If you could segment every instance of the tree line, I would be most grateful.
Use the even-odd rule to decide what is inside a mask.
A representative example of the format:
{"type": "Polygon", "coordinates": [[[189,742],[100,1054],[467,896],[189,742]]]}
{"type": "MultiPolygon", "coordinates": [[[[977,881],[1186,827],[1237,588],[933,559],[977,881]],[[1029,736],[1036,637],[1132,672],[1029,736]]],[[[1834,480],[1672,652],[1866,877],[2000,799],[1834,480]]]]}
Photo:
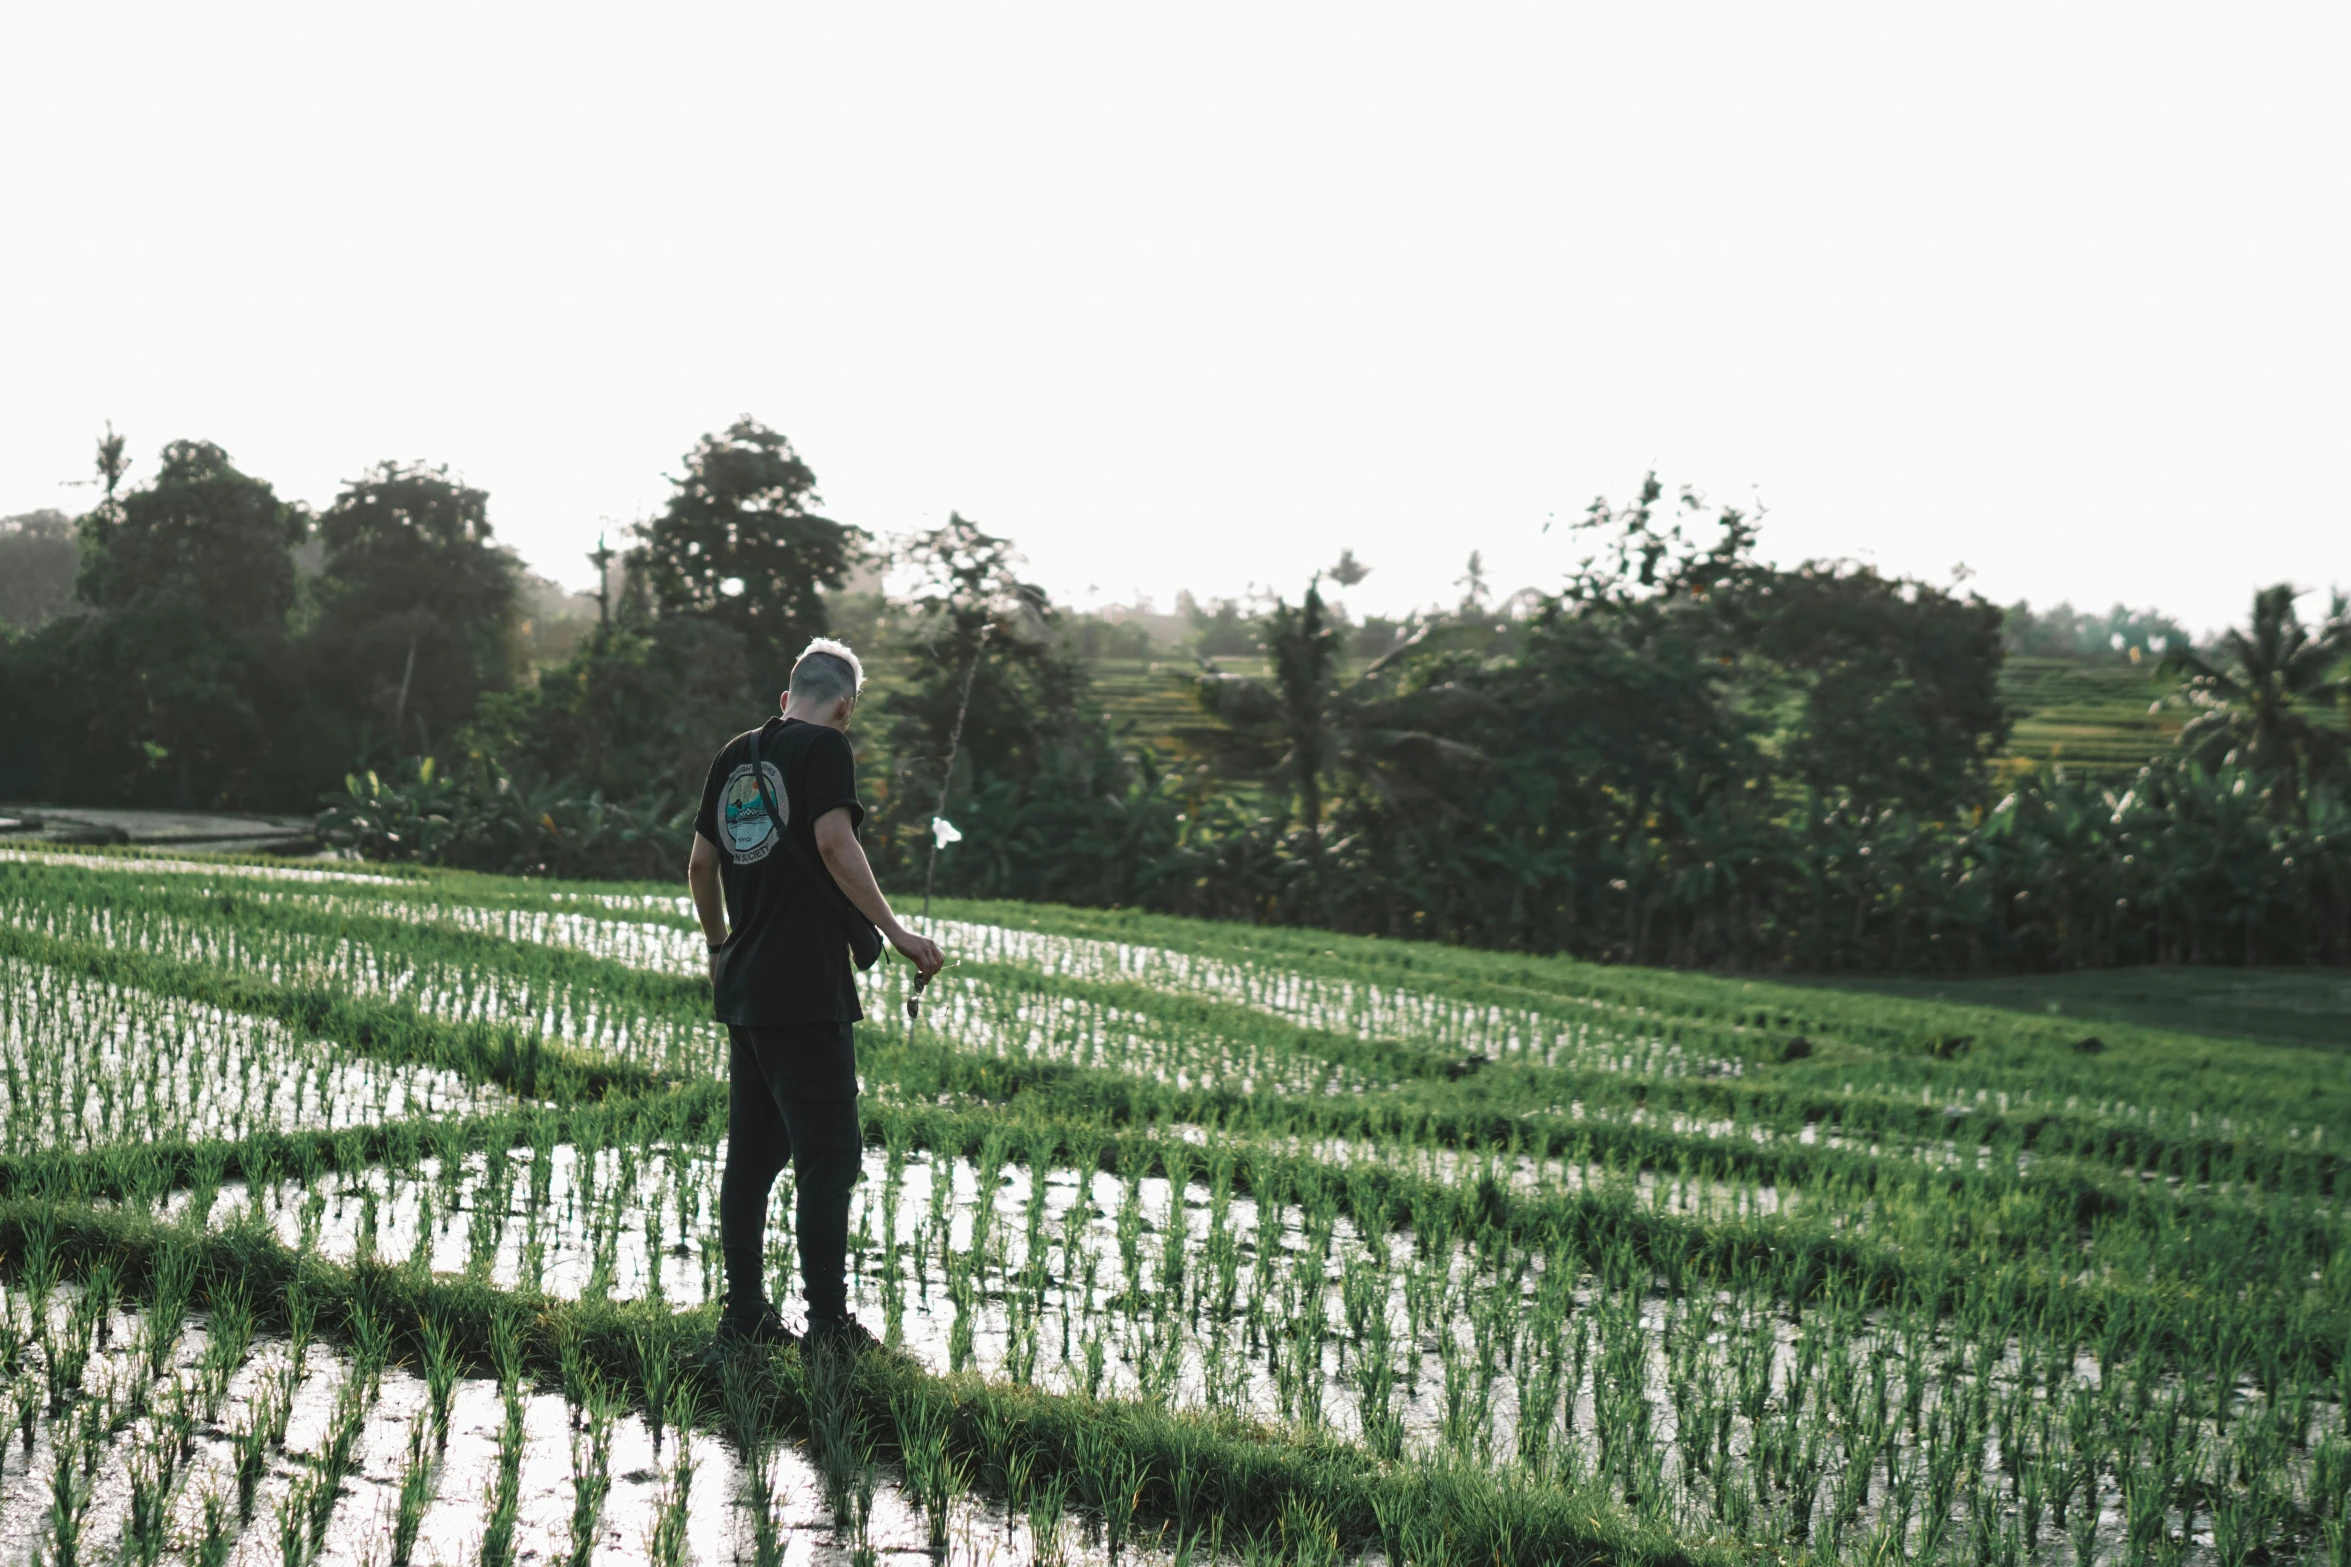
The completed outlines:
{"type": "Polygon", "coordinates": [[[1457,609],[1358,626],[1323,591],[1364,575],[1351,553],[1293,598],[1193,612],[1198,723],[1175,760],[1121,727],[1091,691],[1089,659],[1126,632],[1072,616],[1025,576],[1010,542],[961,517],[888,546],[823,515],[815,474],[784,437],[748,418],[695,443],[661,511],[596,559],[606,584],[596,631],[533,680],[516,653],[517,561],[492,537],[486,496],[436,467],[379,463],[313,516],[203,442],[174,442],[136,487],[118,438],[100,443],[98,504],[72,524],[81,612],[0,642],[0,791],[47,800],[301,809],[319,806],[323,834],[366,855],[571,877],[670,876],[681,863],[704,767],[719,742],[771,710],[794,652],[813,634],[843,634],[890,674],[856,719],[877,866],[896,887],[1273,921],[1620,961],[1752,969],[2010,970],[2134,962],[2351,962],[2351,762],[2342,739],[2351,621],[2340,598],[2307,624],[2287,587],[2258,594],[2248,626],[2203,651],[2158,616],[2006,613],[1971,593],[1834,561],[1778,569],[1758,560],[1756,520],[1648,482],[1628,503],[1595,502],[1571,530],[1588,551],[1559,586],[1494,605],[1474,559],[1457,609]],[[2182,707],[2181,743],[2120,786],[1996,764],[2010,724],[1998,680],[2009,651],[2086,651],[2104,641],[2170,673],[2153,691],[2182,707]],[[903,590],[889,599],[853,578],[886,558],[903,590]]]}

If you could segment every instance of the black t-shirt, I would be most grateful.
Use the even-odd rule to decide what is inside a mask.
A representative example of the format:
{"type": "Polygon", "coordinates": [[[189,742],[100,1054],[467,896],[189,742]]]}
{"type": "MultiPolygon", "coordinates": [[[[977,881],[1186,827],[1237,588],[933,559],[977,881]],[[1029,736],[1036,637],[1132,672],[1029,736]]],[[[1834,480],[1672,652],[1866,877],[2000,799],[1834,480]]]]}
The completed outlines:
{"type": "Polygon", "coordinates": [[[810,876],[830,878],[816,847],[816,821],[834,808],[848,807],[854,829],[864,812],[856,797],[854,755],[845,734],[826,726],[778,718],[729,742],[715,758],[705,786],[696,829],[717,847],[731,934],[721,951],[715,995],[717,1019],[723,1023],[757,1026],[860,1020],[862,1016],[850,953],[841,923],[810,876]],[[755,734],[770,796],[803,855],[796,857],[781,842],[751,771],[750,753],[755,734]]]}

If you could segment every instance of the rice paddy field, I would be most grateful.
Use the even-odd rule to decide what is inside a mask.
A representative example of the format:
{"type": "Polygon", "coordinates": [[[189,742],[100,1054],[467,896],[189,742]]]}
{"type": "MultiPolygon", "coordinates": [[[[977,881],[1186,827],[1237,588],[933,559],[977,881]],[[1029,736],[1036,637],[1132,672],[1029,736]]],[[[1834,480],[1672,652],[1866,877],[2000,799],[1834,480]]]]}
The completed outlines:
{"type": "MultiPolygon", "coordinates": [[[[2006,774],[2024,776],[2058,765],[2073,775],[2122,785],[2153,757],[2172,749],[2186,713],[2158,703],[2177,688],[2151,664],[2134,665],[2120,658],[2067,658],[2009,655],[2000,671],[2000,695],[2017,720],[1998,764],[2006,774]]],[[[1095,697],[1125,737],[1151,748],[1163,763],[1176,764],[1222,727],[1221,721],[1201,711],[1186,680],[1197,664],[1169,650],[1153,660],[1101,658],[1087,662],[1095,697]]],[[[1260,657],[1222,657],[1217,663],[1231,672],[1264,678],[1270,666],[1260,657]]]]}
{"type": "MultiPolygon", "coordinates": [[[[2336,1042],[2257,1042],[2021,1011],[1098,912],[941,903],[928,926],[955,960],[908,1022],[901,963],[871,973],[860,1052],[868,1152],[852,1215],[853,1304],[892,1354],[711,1356],[726,1085],[683,889],[17,850],[0,857],[0,1563],[379,1567],[733,1563],[1522,1563],[2351,1561],[2351,1269],[2341,1204],[2351,1091],[2336,1042]]],[[[775,1194],[770,1290],[796,1295],[788,1175],[775,1194]]]]}

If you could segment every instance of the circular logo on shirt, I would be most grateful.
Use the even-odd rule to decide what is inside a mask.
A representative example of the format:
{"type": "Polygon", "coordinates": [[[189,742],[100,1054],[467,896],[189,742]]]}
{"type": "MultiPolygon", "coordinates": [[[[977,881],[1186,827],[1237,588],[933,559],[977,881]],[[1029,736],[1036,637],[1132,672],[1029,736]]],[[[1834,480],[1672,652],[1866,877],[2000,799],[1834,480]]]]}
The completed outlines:
{"type": "Polygon", "coordinates": [[[772,763],[761,763],[777,811],[785,817],[783,824],[772,820],[748,761],[734,769],[722,791],[719,802],[720,828],[723,844],[738,865],[756,863],[768,856],[776,845],[778,826],[788,824],[788,803],[780,773],[772,763]]]}

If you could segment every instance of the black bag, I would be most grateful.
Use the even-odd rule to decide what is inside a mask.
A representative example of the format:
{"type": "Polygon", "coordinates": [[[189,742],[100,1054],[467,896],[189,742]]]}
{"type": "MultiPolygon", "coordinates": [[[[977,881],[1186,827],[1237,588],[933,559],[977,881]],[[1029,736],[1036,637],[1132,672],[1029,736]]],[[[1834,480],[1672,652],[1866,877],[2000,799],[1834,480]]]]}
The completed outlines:
{"type": "Polygon", "coordinates": [[[812,860],[789,830],[767,781],[759,749],[766,728],[764,724],[749,734],[749,756],[752,776],[764,806],[784,848],[834,916],[859,970],[869,969],[879,960],[885,945],[879,929],[843,894],[829,872],[812,860]]]}

